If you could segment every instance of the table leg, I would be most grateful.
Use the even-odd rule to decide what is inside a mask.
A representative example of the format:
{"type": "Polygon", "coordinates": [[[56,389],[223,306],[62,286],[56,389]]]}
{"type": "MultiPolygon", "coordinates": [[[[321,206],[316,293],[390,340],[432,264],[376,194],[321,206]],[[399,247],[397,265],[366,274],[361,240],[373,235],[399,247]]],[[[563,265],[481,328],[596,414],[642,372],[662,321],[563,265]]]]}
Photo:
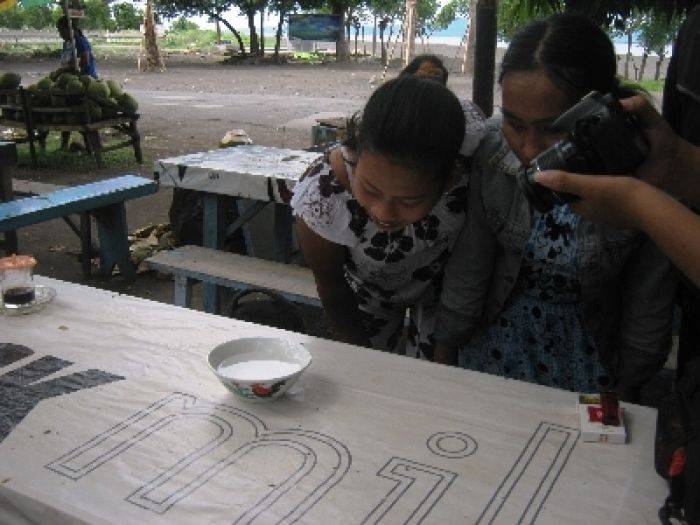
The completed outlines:
{"type": "Polygon", "coordinates": [[[266,203],[250,199],[239,198],[236,200],[239,218],[240,226],[242,229],[246,252],[248,256],[255,257],[255,251],[251,233],[249,228],[245,224],[255,216],[264,207],[266,203]]]}
{"type": "MultiPolygon", "coordinates": [[[[204,234],[203,242],[205,247],[215,249],[219,249],[225,233],[226,197],[210,193],[203,193],[203,200],[204,218],[203,222],[204,234]]],[[[203,283],[203,292],[204,310],[208,313],[218,313],[219,309],[219,286],[209,283],[203,283]]]]}
{"type": "Polygon", "coordinates": [[[273,247],[275,260],[286,263],[290,262],[292,250],[292,239],[293,217],[290,205],[276,203],[274,211],[274,228],[273,247]]]}

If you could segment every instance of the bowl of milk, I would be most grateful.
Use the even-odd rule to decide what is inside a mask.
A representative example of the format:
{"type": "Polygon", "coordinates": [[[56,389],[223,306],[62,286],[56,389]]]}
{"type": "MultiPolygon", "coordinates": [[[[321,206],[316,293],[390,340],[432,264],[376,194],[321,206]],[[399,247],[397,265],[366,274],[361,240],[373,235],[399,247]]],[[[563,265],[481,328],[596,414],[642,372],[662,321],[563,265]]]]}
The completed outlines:
{"type": "Polygon", "coordinates": [[[283,395],[298,379],[311,362],[311,355],[302,344],[279,338],[242,338],[224,343],[216,347],[210,352],[208,360],[210,366],[221,383],[238,397],[246,401],[259,402],[271,401],[283,395]]]}

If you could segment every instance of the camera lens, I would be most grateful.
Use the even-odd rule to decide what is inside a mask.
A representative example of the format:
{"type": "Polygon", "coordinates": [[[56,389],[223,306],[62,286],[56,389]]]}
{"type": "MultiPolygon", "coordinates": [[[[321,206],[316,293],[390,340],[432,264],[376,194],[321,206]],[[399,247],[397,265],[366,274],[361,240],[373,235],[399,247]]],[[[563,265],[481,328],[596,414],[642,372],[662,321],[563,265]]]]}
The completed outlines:
{"type": "Polygon", "coordinates": [[[520,189],[526,197],[529,202],[535,209],[541,213],[546,213],[550,211],[556,203],[552,199],[553,195],[551,191],[538,183],[534,179],[534,174],[539,170],[535,168],[529,168],[520,171],[517,176],[517,181],[520,189]]]}
{"type": "Polygon", "coordinates": [[[520,188],[532,206],[541,213],[547,213],[556,205],[560,205],[575,200],[573,196],[566,194],[558,194],[536,182],[533,175],[539,171],[555,169],[566,169],[569,160],[576,155],[576,147],[570,140],[562,140],[540,154],[532,162],[530,167],[519,172],[517,180],[520,188]]]}

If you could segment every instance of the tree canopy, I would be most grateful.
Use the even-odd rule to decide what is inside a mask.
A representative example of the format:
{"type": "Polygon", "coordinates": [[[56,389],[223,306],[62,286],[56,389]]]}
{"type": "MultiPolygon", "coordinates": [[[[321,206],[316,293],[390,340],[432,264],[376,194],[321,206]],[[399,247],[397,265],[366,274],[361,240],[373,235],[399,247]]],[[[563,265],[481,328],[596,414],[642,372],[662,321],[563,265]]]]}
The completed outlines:
{"type": "Polygon", "coordinates": [[[585,14],[603,26],[617,21],[626,19],[633,15],[633,8],[643,12],[655,11],[663,14],[670,18],[676,13],[682,13],[700,3],[698,0],[514,0],[515,4],[532,14],[538,9],[557,11],[567,11],[585,14]]]}

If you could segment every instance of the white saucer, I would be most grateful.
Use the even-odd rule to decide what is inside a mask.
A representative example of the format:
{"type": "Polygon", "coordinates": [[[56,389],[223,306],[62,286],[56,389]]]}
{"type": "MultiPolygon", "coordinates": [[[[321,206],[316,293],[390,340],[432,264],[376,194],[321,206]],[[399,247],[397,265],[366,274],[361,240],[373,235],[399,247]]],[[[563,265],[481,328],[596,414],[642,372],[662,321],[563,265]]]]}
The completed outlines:
{"type": "Polygon", "coordinates": [[[22,305],[15,305],[9,306],[3,304],[0,308],[0,314],[9,316],[29,314],[40,310],[53,300],[56,295],[55,289],[47,286],[39,285],[35,285],[35,299],[29,303],[22,305]]]}

